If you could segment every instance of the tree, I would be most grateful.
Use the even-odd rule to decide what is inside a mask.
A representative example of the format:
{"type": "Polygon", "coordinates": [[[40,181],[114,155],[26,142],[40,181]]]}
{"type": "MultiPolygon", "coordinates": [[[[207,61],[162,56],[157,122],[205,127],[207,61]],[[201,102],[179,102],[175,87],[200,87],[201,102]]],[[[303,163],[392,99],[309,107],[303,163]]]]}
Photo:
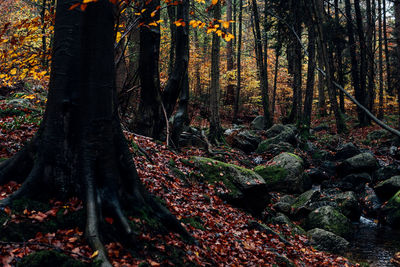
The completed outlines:
{"type": "Polygon", "coordinates": [[[186,231],[175,218],[148,193],[139,180],[129,149],[121,128],[116,105],[116,99],[114,61],[114,44],[113,31],[114,27],[113,6],[108,0],[101,0],[89,4],[85,12],[76,9],[70,10],[75,0],[57,1],[54,46],[50,86],[45,114],[39,130],[32,140],[19,152],[13,157],[0,165],[0,183],[4,184],[12,179],[22,183],[21,187],[13,194],[0,202],[0,206],[11,206],[14,200],[24,197],[28,198],[54,196],[65,198],[75,195],[80,197],[85,202],[86,216],[86,236],[91,247],[99,252],[98,256],[103,262],[102,266],[112,266],[108,261],[102,239],[104,229],[102,227],[105,216],[114,218],[119,226],[115,236],[124,236],[128,241],[134,242],[134,234],[122,209],[146,209],[168,227],[187,236],[186,231]]]}
{"type": "MultiPolygon", "coordinates": [[[[219,108],[220,90],[220,74],[219,70],[220,62],[220,38],[215,31],[212,37],[211,60],[211,73],[210,96],[210,116],[209,120],[210,124],[210,129],[209,133],[210,137],[210,141],[217,144],[223,140],[223,134],[220,122],[219,108]]],[[[221,17],[221,4],[219,0],[212,8],[213,12],[214,20],[217,24],[221,17]]]]}
{"type": "Polygon", "coordinates": [[[239,103],[241,84],[241,57],[242,37],[242,25],[243,5],[243,1],[239,0],[239,7],[238,24],[239,22],[238,31],[237,52],[237,83],[235,92],[234,113],[233,118],[233,122],[237,122],[238,115],[239,111],[239,103]]]}

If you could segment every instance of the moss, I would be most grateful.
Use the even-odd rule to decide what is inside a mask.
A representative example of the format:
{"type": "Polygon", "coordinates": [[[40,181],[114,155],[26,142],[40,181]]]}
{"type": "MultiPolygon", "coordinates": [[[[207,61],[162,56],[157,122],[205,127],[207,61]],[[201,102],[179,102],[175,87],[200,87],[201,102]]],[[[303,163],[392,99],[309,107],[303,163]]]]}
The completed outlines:
{"type": "Polygon", "coordinates": [[[94,266],[88,263],[84,263],[74,259],[73,258],[59,252],[52,250],[43,250],[41,251],[32,253],[24,257],[18,264],[17,262],[17,267],[55,267],[53,266],[62,267],[79,267],[94,266]]]}
{"type": "Polygon", "coordinates": [[[267,185],[274,185],[282,181],[282,180],[287,174],[287,170],[281,167],[275,166],[258,166],[254,168],[254,171],[262,177],[263,177],[267,185]]]}
{"type": "Polygon", "coordinates": [[[192,217],[182,218],[184,219],[180,220],[186,224],[190,225],[195,228],[198,229],[205,231],[206,230],[203,225],[204,223],[199,216],[194,216],[196,217],[192,217]]]}
{"type": "Polygon", "coordinates": [[[345,237],[349,236],[351,234],[352,230],[351,224],[349,220],[342,214],[339,211],[332,207],[324,206],[312,212],[308,217],[306,223],[307,229],[320,228],[334,233],[340,236],[345,237]]]}
{"type": "Polygon", "coordinates": [[[8,158],[0,158],[0,162],[2,162],[8,160],[8,158]]]}
{"type": "Polygon", "coordinates": [[[270,141],[269,140],[265,140],[261,142],[258,147],[256,151],[256,153],[261,153],[259,154],[266,152],[270,144],[270,141]]]}
{"type": "Polygon", "coordinates": [[[83,209],[78,211],[74,212],[67,213],[66,215],[63,214],[64,210],[60,210],[57,214],[55,218],[39,223],[32,223],[31,219],[23,219],[18,223],[12,222],[3,227],[0,228],[0,240],[5,241],[14,241],[19,242],[27,240],[34,238],[37,232],[48,233],[55,232],[59,229],[63,229],[76,228],[84,229],[84,220],[81,219],[86,217],[83,209]]]}
{"type": "Polygon", "coordinates": [[[301,157],[293,153],[286,153],[289,155],[293,157],[294,157],[300,161],[303,161],[301,157]]]}
{"type": "Polygon", "coordinates": [[[302,207],[303,206],[312,198],[315,193],[315,191],[313,190],[309,190],[299,196],[293,204],[292,207],[293,209],[297,209],[302,207]]]}

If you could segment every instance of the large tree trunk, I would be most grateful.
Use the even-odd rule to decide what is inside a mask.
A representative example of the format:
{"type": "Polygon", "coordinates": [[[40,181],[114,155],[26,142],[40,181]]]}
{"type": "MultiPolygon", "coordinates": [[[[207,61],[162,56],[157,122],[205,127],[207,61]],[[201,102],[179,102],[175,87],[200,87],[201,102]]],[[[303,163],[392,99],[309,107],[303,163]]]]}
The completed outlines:
{"type": "MultiPolygon", "coordinates": [[[[343,53],[344,47],[343,42],[338,42],[337,44],[333,44],[336,46],[336,57],[337,73],[338,81],[341,86],[344,86],[344,74],[343,53]]],[[[340,16],[339,1],[335,0],[334,4],[335,8],[335,28],[336,28],[338,32],[340,28],[340,16]]],[[[343,92],[339,91],[340,110],[343,114],[345,113],[344,96],[343,92]]]]}
{"type": "Polygon", "coordinates": [[[103,261],[102,266],[112,266],[107,260],[107,254],[103,245],[103,216],[113,217],[117,223],[119,236],[124,235],[126,239],[134,242],[134,235],[128,220],[124,215],[123,208],[148,208],[156,218],[177,231],[185,233],[184,229],[172,215],[149,195],[140,182],[126,141],[121,128],[117,112],[115,83],[113,27],[114,23],[112,4],[107,0],[102,0],[88,5],[85,12],[68,9],[76,2],[73,0],[57,1],[57,9],[55,29],[55,36],[49,94],[45,114],[39,130],[31,142],[13,157],[0,165],[0,185],[14,179],[23,185],[13,194],[0,202],[0,206],[10,206],[16,198],[55,196],[59,198],[66,198],[73,195],[78,196],[84,201],[86,209],[86,236],[91,247],[99,252],[98,258],[103,261]]]}
{"type": "Polygon", "coordinates": [[[385,47],[385,57],[387,85],[387,90],[391,95],[393,92],[392,79],[389,55],[388,39],[387,35],[387,28],[386,9],[386,0],[383,0],[383,35],[385,47]]]}
{"type": "MultiPolygon", "coordinates": [[[[368,82],[367,99],[366,103],[369,110],[373,113],[375,96],[375,5],[374,1],[371,5],[371,0],[366,0],[367,25],[366,38],[366,43],[367,51],[366,49],[367,65],[367,72],[368,82]]],[[[369,117],[366,118],[370,121],[369,117]]]]}

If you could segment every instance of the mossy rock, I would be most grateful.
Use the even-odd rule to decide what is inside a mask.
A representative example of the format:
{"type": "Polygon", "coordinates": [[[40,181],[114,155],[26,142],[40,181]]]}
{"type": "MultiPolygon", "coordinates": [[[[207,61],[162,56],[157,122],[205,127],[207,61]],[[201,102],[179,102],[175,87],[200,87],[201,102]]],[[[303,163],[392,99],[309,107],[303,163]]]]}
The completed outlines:
{"type": "Polygon", "coordinates": [[[261,174],[268,186],[268,191],[275,191],[289,193],[302,193],[311,188],[311,182],[308,176],[304,174],[304,162],[299,156],[292,153],[287,153],[285,152],[275,157],[268,163],[267,168],[258,167],[257,172],[261,174]]]}
{"type": "Polygon", "coordinates": [[[254,168],[254,171],[261,176],[265,181],[268,189],[275,186],[281,182],[283,178],[287,176],[287,171],[283,168],[275,166],[263,166],[261,165],[254,168]]]}
{"type": "Polygon", "coordinates": [[[85,267],[94,266],[93,264],[81,262],[71,257],[56,251],[52,250],[43,250],[41,251],[35,252],[24,257],[21,261],[17,263],[17,267],[85,267]]]}
{"type": "Polygon", "coordinates": [[[261,176],[252,170],[235,165],[226,163],[208,158],[200,157],[192,157],[188,160],[183,160],[184,163],[195,168],[195,172],[190,175],[200,182],[207,182],[213,184],[220,182],[222,182],[229,191],[229,193],[222,196],[233,204],[248,209],[254,209],[256,210],[264,208],[266,203],[269,199],[266,188],[266,182],[261,176]]]}
{"type": "Polygon", "coordinates": [[[329,231],[335,234],[343,237],[347,237],[351,235],[352,231],[352,226],[350,220],[336,209],[330,206],[324,206],[313,211],[309,214],[305,223],[306,229],[310,229],[319,228],[329,231]]]}
{"type": "Polygon", "coordinates": [[[385,220],[388,224],[394,228],[400,228],[400,191],[398,191],[387,203],[383,208],[382,211],[385,220]]]}

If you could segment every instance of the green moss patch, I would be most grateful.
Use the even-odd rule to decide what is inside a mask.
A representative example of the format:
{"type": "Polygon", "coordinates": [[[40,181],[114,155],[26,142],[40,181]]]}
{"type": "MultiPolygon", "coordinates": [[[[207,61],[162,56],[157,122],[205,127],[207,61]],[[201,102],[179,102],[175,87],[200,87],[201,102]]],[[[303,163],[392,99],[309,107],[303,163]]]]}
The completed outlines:
{"type": "Polygon", "coordinates": [[[254,171],[262,177],[265,181],[268,187],[270,185],[275,185],[281,182],[283,178],[287,176],[287,170],[281,167],[275,166],[258,166],[254,168],[254,171]]]}

